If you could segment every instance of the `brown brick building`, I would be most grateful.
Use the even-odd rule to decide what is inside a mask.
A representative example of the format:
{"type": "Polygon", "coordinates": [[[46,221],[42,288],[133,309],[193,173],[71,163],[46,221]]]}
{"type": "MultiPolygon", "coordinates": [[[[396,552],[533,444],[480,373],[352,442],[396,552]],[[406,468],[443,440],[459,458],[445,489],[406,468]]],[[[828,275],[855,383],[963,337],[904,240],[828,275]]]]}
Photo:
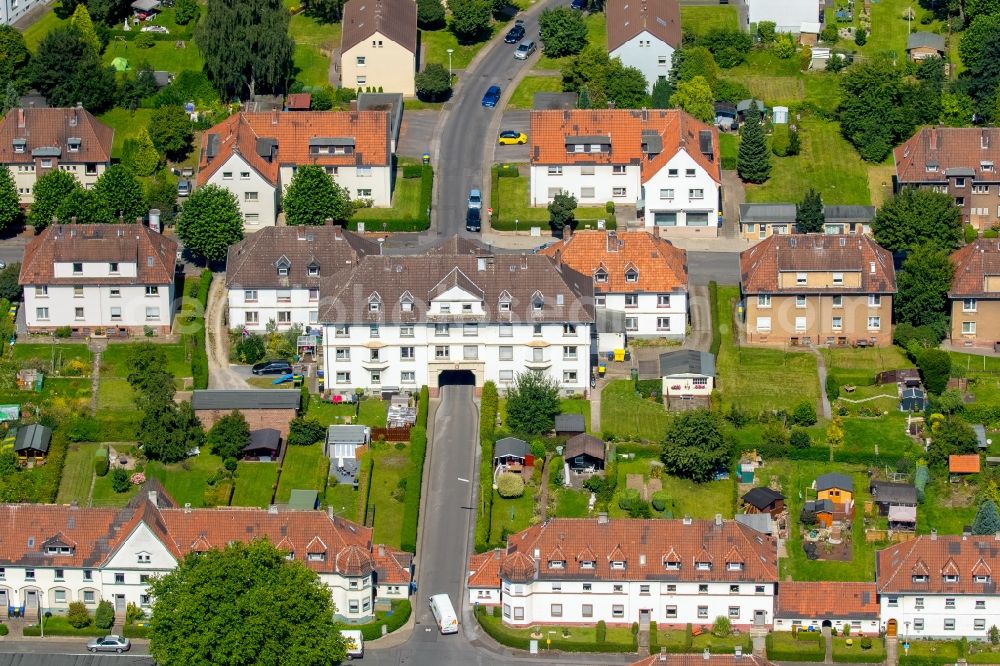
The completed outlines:
{"type": "Polygon", "coordinates": [[[866,236],[804,234],[787,236],[773,235],[741,254],[741,288],[745,301],[746,341],[751,344],[774,345],[860,344],[881,346],[892,344],[892,297],[896,290],[895,277],[891,254],[866,236]]]}
{"type": "Polygon", "coordinates": [[[949,296],[951,303],[951,325],[950,338],[953,343],[974,346],[989,346],[1000,340],[1000,240],[982,238],[952,253],[951,259],[955,267],[955,273],[949,296]]]}
{"type": "Polygon", "coordinates": [[[261,389],[257,390],[234,390],[208,389],[194,391],[192,395],[192,407],[205,429],[210,429],[218,419],[235,411],[239,411],[246,419],[252,431],[270,428],[278,430],[282,438],[287,437],[291,420],[297,416],[301,396],[298,390],[261,389]]]}

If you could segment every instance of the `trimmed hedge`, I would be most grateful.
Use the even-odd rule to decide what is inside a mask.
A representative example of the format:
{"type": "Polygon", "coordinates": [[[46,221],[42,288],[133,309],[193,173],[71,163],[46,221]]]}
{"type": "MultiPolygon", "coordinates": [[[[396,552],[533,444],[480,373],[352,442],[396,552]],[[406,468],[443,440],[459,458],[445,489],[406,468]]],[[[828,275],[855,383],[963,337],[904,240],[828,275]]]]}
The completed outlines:
{"type": "MultiPolygon", "coordinates": [[[[97,627],[92,623],[86,627],[80,628],[76,628],[70,625],[66,617],[59,615],[54,615],[44,619],[45,628],[45,636],[95,637],[105,635],[108,631],[97,627]]],[[[31,637],[38,637],[42,635],[41,626],[37,625],[24,627],[24,635],[31,637]]]]}
{"type": "Polygon", "coordinates": [[[886,658],[886,654],[884,650],[880,651],[870,650],[859,650],[848,652],[843,654],[833,653],[833,661],[836,663],[883,663],[886,658]]]}
{"type": "Polygon", "coordinates": [[[108,450],[104,448],[100,448],[95,455],[94,464],[95,474],[99,477],[106,476],[109,470],[109,465],[108,450]]]}
{"type": "Polygon", "coordinates": [[[6,636],[9,632],[9,631],[8,627],[4,624],[0,623],[0,636],[6,636]]]}
{"type": "Polygon", "coordinates": [[[481,450],[480,475],[480,492],[479,513],[476,526],[475,545],[476,552],[483,552],[491,548],[491,518],[493,505],[492,466],[495,429],[499,400],[496,385],[490,381],[486,381],[483,387],[481,396],[480,423],[480,442],[481,450]]]}
{"type": "Polygon", "coordinates": [[[201,313],[195,317],[195,322],[201,321],[193,336],[194,342],[191,359],[191,364],[194,389],[208,389],[208,366],[206,346],[205,313],[207,307],[208,297],[213,277],[212,273],[208,268],[201,272],[197,295],[197,299],[201,306],[201,313]]]}
{"type": "MultiPolygon", "coordinates": [[[[565,652],[588,653],[634,653],[638,648],[636,640],[630,643],[620,643],[598,642],[592,643],[563,640],[559,638],[553,638],[549,646],[546,641],[547,635],[538,641],[540,649],[546,649],[565,652]]],[[[510,630],[502,624],[502,620],[494,618],[484,607],[480,606],[476,608],[476,616],[483,630],[499,643],[520,650],[528,650],[532,639],[510,630]]]]}
{"type": "MultiPolygon", "coordinates": [[[[385,230],[391,232],[409,232],[422,231],[428,229],[430,225],[430,213],[433,195],[433,168],[429,166],[420,166],[421,172],[420,205],[418,217],[410,219],[388,219],[382,220],[375,218],[361,220],[365,225],[366,232],[381,232],[385,224],[385,230]]],[[[358,220],[352,220],[347,223],[351,230],[357,230],[358,220]]],[[[411,177],[406,175],[408,167],[404,167],[404,178],[411,177]]]]}
{"type": "Polygon", "coordinates": [[[825,383],[825,391],[828,399],[831,403],[836,401],[839,397],[840,388],[840,384],[836,377],[831,373],[827,375],[825,383]]]}
{"type": "Polygon", "coordinates": [[[415,554],[416,549],[420,502],[420,497],[423,469],[425,461],[427,442],[426,428],[419,426],[414,426],[410,432],[410,470],[407,477],[401,539],[401,549],[415,554]]]}
{"type": "Polygon", "coordinates": [[[361,514],[361,520],[363,524],[367,521],[373,475],[374,459],[369,453],[368,455],[363,456],[362,465],[363,469],[362,476],[364,479],[364,490],[365,490],[363,506],[363,510],[361,514]]]}
{"type": "Polygon", "coordinates": [[[711,326],[712,336],[711,340],[710,353],[717,357],[721,346],[721,334],[720,327],[721,323],[719,314],[720,310],[718,300],[718,286],[716,281],[709,281],[709,287],[711,326]]]}
{"type": "Polygon", "coordinates": [[[133,638],[144,639],[148,638],[151,631],[151,626],[147,625],[130,624],[126,624],[123,629],[123,635],[127,638],[133,638]]]}
{"type": "Polygon", "coordinates": [[[421,387],[417,408],[417,416],[416,425],[422,427],[426,428],[428,423],[429,403],[429,388],[425,385],[421,387]]]}
{"type": "Polygon", "coordinates": [[[823,662],[825,656],[825,647],[822,643],[822,635],[818,632],[797,632],[793,645],[783,644],[775,645],[774,633],[768,634],[766,641],[767,655],[770,660],[779,661],[823,662]]]}
{"type": "Polygon", "coordinates": [[[391,615],[384,613],[377,613],[375,622],[357,626],[343,625],[343,629],[360,630],[365,641],[372,641],[382,636],[382,625],[386,625],[388,634],[396,631],[408,621],[412,611],[411,603],[408,599],[393,601],[393,611],[391,615]]]}

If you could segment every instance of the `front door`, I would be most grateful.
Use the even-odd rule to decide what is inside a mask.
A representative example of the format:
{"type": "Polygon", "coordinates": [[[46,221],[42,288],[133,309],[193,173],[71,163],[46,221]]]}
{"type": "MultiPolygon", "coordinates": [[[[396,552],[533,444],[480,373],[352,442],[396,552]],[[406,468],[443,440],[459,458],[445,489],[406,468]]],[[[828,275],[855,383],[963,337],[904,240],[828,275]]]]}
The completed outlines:
{"type": "Polygon", "coordinates": [[[39,610],[38,594],[36,590],[26,590],[24,597],[24,608],[26,613],[38,612],[39,610]]]}
{"type": "Polygon", "coordinates": [[[639,613],[639,621],[640,625],[648,625],[650,621],[651,610],[646,609],[642,609],[639,613]]]}
{"type": "Polygon", "coordinates": [[[124,594],[115,594],[115,609],[116,613],[126,613],[126,599],[124,594]]]}
{"type": "Polygon", "coordinates": [[[766,621],[766,610],[754,610],[754,626],[763,626],[766,621]]]}
{"type": "Polygon", "coordinates": [[[0,616],[4,617],[8,617],[9,607],[9,603],[7,594],[7,590],[0,590],[0,616]]]}
{"type": "Polygon", "coordinates": [[[897,619],[890,619],[887,623],[887,627],[886,632],[888,637],[893,637],[897,636],[897,619]]]}

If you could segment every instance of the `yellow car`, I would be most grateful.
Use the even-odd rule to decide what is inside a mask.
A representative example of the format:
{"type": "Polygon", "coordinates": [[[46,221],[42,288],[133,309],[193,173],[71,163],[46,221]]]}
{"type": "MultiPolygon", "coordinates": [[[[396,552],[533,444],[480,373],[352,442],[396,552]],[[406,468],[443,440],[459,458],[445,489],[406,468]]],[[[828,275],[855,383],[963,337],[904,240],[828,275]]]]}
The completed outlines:
{"type": "Polygon", "coordinates": [[[525,133],[509,130],[500,132],[498,143],[501,145],[509,145],[526,144],[527,140],[527,137],[525,133]]]}

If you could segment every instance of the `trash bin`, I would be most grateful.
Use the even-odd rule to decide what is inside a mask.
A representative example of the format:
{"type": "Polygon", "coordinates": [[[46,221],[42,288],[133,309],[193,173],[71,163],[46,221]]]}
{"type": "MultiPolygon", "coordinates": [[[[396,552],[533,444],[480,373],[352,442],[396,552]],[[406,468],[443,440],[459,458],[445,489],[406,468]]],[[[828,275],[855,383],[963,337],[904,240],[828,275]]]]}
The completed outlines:
{"type": "Polygon", "coordinates": [[[634,382],[638,382],[638,371],[636,368],[632,368],[630,372],[631,376],[631,380],[634,382]]]}
{"type": "Polygon", "coordinates": [[[430,163],[430,156],[429,152],[425,152],[422,156],[422,164],[427,167],[430,163]]]}

